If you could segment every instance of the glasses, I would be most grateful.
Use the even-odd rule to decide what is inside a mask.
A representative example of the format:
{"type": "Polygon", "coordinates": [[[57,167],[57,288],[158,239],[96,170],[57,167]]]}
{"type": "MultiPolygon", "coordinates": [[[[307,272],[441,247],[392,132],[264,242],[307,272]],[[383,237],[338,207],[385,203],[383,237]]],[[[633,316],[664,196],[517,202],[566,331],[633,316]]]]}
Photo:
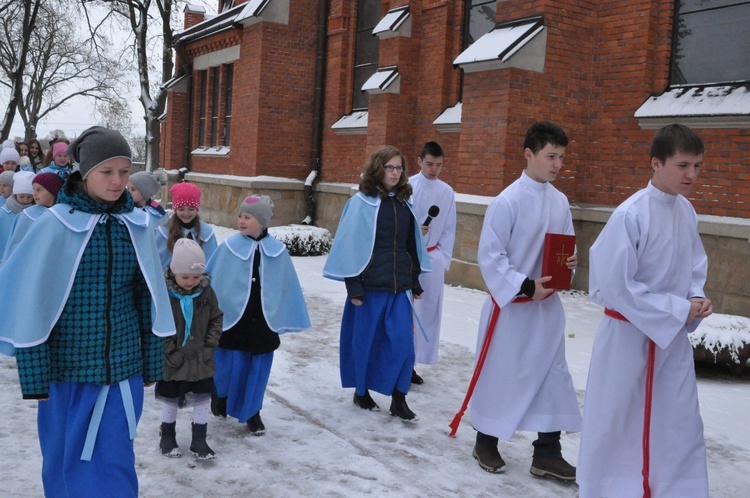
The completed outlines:
{"type": "Polygon", "coordinates": [[[384,168],[388,173],[395,171],[399,172],[399,173],[403,171],[403,166],[385,165],[384,168]]]}

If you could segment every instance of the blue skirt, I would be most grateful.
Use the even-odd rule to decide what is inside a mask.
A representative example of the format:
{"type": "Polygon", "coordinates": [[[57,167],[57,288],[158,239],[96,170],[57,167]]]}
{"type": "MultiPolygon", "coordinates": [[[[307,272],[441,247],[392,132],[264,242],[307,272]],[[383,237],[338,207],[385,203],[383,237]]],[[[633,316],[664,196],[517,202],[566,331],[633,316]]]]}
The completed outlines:
{"type": "Polygon", "coordinates": [[[408,394],[415,357],[412,326],[412,311],[405,292],[397,293],[382,291],[367,291],[362,306],[354,306],[348,299],[345,306],[342,320],[340,342],[340,368],[342,387],[355,387],[358,394],[363,395],[369,389],[388,396],[392,395],[394,389],[408,394]]]}
{"type": "MultiPolygon", "coordinates": [[[[50,400],[38,402],[38,429],[43,461],[42,474],[45,497],[138,497],[138,483],[135,468],[135,457],[121,392],[118,384],[111,385],[108,392],[92,456],[90,461],[81,460],[85,440],[96,401],[103,386],[89,383],[50,383],[50,400]]],[[[144,392],[142,376],[128,378],[137,422],[142,412],[144,392]]]]}
{"type": "Polygon", "coordinates": [[[238,419],[239,423],[244,423],[261,409],[272,366],[274,353],[258,354],[253,354],[247,351],[230,350],[216,347],[214,358],[216,369],[214,380],[218,397],[227,397],[227,414],[238,419]]]}

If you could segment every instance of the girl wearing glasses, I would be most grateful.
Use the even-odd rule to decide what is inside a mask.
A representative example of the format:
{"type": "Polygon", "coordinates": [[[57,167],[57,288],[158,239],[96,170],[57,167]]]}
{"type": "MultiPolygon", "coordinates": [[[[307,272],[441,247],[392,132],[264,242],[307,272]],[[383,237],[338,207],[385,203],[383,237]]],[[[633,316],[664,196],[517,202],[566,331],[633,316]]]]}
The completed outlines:
{"type": "Polygon", "coordinates": [[[430,266],[418,222],[408,201],[412,192],[405,169],[405,160],[402,152],[392,146],[385,146],[374,153],[365,164],[357,194],[348,201],[343,211],[334,242],[323,272],[325,277],[346,282],[347,298],[342,320],[340,342],[340,370],[342,386],[355,388],[353,403],[364,410],[379,411],[379,407],[370,394],[370,390],[391,397],[390,414],[409,422],[417,421],[417,415],[408,408],[405,398],[410,386],[415,357],[413,339],[411,295],[419,300],[423,292],[418,279],[421,272],[430,271],[430,266]]]}

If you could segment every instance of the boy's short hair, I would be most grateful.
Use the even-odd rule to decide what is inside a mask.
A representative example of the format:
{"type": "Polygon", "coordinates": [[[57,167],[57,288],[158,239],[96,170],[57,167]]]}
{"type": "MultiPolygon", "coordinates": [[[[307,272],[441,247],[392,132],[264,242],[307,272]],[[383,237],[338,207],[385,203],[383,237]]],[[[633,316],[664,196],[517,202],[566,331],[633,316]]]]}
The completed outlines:
{"type": "Polygon", "coordinates": [[[433,141],[428,141],[430,142],[425,143],[420,153],[419,158],[424,159],[426,155],[430,155],[434,157],[444,157],[444,152],[441,146],[437,142],[433,141]]]}
{"type": "Polygon", "coordinates": [[[652,141],[650,151],[650,158],[655,158],[663,163],[670,157],[679,152],[695,155],[702,155],[704,152],[704,144],[702,139],[699,135],[689,128],[683,125],[677,124],[671,124],[662,128],[657,132],[652,141]]]}
{"type": "Polygon", "coordinates": [[[537,153],[548,144],[552,144],[554,146],[565,147],[569,144],[569,140],[564,130],[559,126],[548,121],[540,121],[532,125],[526,132],[524,143],[524,149],[528,148],[535,154],[537,153]]]}

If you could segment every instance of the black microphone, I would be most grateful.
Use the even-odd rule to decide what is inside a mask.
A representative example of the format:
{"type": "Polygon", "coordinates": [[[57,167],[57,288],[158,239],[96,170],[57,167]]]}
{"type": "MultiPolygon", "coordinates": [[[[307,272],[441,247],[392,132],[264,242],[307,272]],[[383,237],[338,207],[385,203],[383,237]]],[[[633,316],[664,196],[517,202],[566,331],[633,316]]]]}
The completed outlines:
{"type": "Polygon", "coordinates": [[[437,205],[433,205],[429,208],[428,213],[428,215],[424,223],[423,222],[423,226],[429,226],[433,218],[437,217],[440,211],[439,207],[437,205]]]}

